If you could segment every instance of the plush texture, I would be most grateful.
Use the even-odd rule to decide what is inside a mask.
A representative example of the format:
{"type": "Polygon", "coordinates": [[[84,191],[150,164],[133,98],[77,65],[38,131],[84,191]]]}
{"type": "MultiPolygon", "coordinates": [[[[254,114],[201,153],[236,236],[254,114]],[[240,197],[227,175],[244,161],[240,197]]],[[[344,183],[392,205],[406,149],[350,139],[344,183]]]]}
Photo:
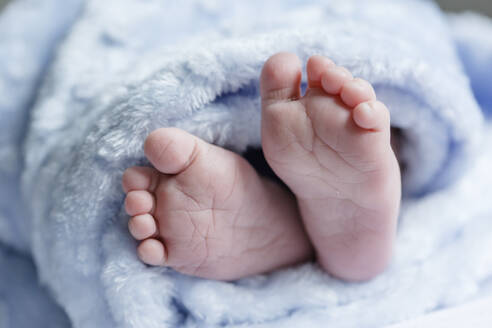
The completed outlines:
{"type": "Polygon", "coordinates": [[[472,77],[471,83],[474,94],[483,111],[488,117],[492,116],[492,94],[490,86],[490,72],[492,72],[492,39],[487,31],[492,31],[492,21],[487,17],[470,12],[465,14],[455,15],[450,15],[451,26],[458,52],[461,58],[468,75],[472,77]]]}
{"type": "MultiPolygon", "coordinates": [[[[0,204],[0,242],[32,255],[41,283],[49,289],[51,297],[41,288],[33,288],[33,300],[54,297],[75,327],[153,327],[242,326],[267,327],[381,326],[464,301],[491,290],[492,258],[485,250],[492,247],[492,206],[480,199],[492,182],[486,171],[492,162],[492,154],[484,150],[482,134],[482,115],[472,92],[486,109],[490,99],[482,87],[489,77],[470,61],[478,55],[491,65],[490,37],[472,42],[465,33],[474,28],[492,30],[484,18],[457,16],[448,21],[431,2],[417,1],[328,2],[324,1],[189,1],[182,3],[155,1],[117,0],[107,1],[19,0],[10,4],[0,18],[0,26],[11,32],[0,35],[0,65],[0,95],[2,175],[1,195],[6,195],[0,204]],[[296,52],[304,62],[311,54],[323,54],[374,84],[379,99],[387,103],[392,115],[392,125],[403,130],[402,159],[406,166],[403,183],[406,196],[401,213],[399,233],[394,260],[385,274],[365,284],[346,284],[323,273],[314,263],[229,283],[204,280],[180,275],[167,268],[149,268],[137,260],[134,242],[126,230],[127,217],[122,210],[121,174],[128,166],[145,163],[142,147],[146,135],[156,127],[177,126],[216,144],[238,152],[260,144],[258,78],[263,62],[273,53],[283,50],[296,52]],[[459,58],[472,81],[473,93],[459,58]],[[457,184],[452,184],[463,173],[467,175],[457,184]]],[[[12,306],[23,280],[32,284],[33,266],[7,261],[8,271],[0,273],[1,278],[19,270],[18,284],[0,284],[0,315],[15,307],[34,312],[34,305],[12,306]]],[[[46,308],[45,322],[67,322],[60,309],[53,305],[46,308]]],[[[8,327],[23,327],[15,315],[0,321],[8,327]]]]}

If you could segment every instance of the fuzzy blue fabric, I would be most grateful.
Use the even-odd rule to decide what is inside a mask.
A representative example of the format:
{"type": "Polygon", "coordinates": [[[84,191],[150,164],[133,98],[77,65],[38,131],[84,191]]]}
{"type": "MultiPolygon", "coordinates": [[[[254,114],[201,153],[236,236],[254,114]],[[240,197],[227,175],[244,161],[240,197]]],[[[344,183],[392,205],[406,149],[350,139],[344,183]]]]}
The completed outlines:
{"type": "Polygon", "coordinates": [[[440,308],[457,304],[491,290],[492,256],[483,250],[492,248],[492,206],[480,199],[492,182],[485,173],[492,161],[492,153],[477,150],[492,134],[489,130],[482,137],[483,119],[476,98],[485,111],[490,111],[492,78],[482,70],[492,67],[492,28],[488,20],[471,14],[447,18],[430,2],[377,0],[368,2],[350,1],[188,1],[86,0],[16,0],[0,15],[0,179],[0,242],[22,254],[22,261],[11,261],[13,250],[0,252],[1,282],[20,271],[14,284],[0,283],[0,327],[27,327],[26,318],[14,311],[32,312],[38,326],[71,325],[78,327],[276,327],[336,327],[382,326],[440,308]],[[125,168],[135,164],[145,164],[142,145],[147,134],[158,127],[171,126],[182,128],[206,140],[238,152],[260,144],[260,114],[258,79],[263,62],[276,51],[294,51],[304,62],[311,54],[324,54],[374,85],[379,99],[389,105],[393,126],[401,129],[404,136],[400,158],[405,164],[403,184],[407,198],[403,205],[395,257],[388,271],[368,283],[348,284],[332,278],[310,263],[229,283],[187,277],[166,268],[144,266],[136,257],[135,242],[127,233],[120,179],[125,168]],[[16,294],[22,296],[35,273],[27,258],[32,256],[41,283],[51,292],[34,285],[31,303],[19,304],[16,294]],[[47,300],[44,317],[36,314],[42,299],[55,300],[61,308],[47,300]]]}

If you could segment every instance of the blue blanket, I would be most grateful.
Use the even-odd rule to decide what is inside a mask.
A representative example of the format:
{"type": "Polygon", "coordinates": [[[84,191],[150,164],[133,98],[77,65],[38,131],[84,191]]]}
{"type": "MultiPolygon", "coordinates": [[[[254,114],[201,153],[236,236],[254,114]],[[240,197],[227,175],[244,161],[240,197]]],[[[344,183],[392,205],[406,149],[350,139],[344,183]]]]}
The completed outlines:
{"type": "Polygon", "coordinates": [[[492,182],[484,173],[492,155],[476,151],[482,146],[483,112],[492,112],[491,80],[492,62],[492,26],[488,20],[472,14],[447,17],[428,1],[252,1],[198,1],[176,2],[124,0],[50,0],[38,1],[16,0],[0,15],[0,70],[0,242],[3,248],[0,254],[0,327],[21,327],[43,322],[48,326],[116,327],[280,326],[284,327],[381,326],[464,301],[489,290],[486,284],[492,277],[492,259],[481,250],[491,248],[491,206],[477,199],[492,182]],[[389,105],[393,126],[401,129],[404,137],[402,147],[404,202],[395,257],[389,269],[375,280],[361,284],[347,284],[332,278],[311,263],[230,283],[203,280],[181,275],[169,269],[147,267],[136,258],[135,243],[127,232],[120,181],[123,170],[132,165],[145,163],[141,144],[149,132],[161,126],[177,126],[216,144],[242,153],[248,146],[260,146],[258,76],[264,60],[281,49],[297,53],[304,62],[311,54],[323,54],[374,84],[379,99],[389,105]],[[32,282],[34,266],[27,261],[32,256],[41,285],[32,287],[33,299],[20,305],[19,297],[32,282]],[[38,313],[42,301],[44,316],[38,313]]]}

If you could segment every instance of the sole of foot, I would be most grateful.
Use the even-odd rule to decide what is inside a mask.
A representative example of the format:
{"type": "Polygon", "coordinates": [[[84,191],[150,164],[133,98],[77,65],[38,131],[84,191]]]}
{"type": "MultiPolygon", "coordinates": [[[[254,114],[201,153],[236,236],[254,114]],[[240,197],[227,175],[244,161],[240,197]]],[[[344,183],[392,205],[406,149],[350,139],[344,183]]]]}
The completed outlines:
{"type": "Polygon", "coordinates": [[[184,274],[220,280],[232,280],[305,261],[312,256],[313,251],[301,222],[295,199],[292,194],[278,185],[259,176],[251,165],[239,155],[208,143],[182,130],[171,128],[162,128],[151,133],[145,141],[145,154],[154,167],[133,167],[126,170],[123,176],[123,187],[126,193],[125,208],[130,217],[129,230],[133,237],[140,241],[137,251],[140,258],[145,264],[170,267],[184,274]]]}
{"type": "Polygon", "coordinates": [[[390,143],[390,115],[385,105],[377,100],[373,88],[367,81],[354,77],[347,69],[337,66],[328,58],[321,56],[311,56],[306,65],[308,88],[304,96],[300,92],[301,63],[296,55],[289,53],[279,53],[269,58],[264,65],[260,79],[262,103],[262,146],[267,161],[274,171],[289,187],[296,196],[305,227],[316,251],[316,257],[321,267],[328,272],[345,280],[358,281],[369,279],[383,271],[391,257],[400,202],[401,188],[399,167],[390,143]]]}

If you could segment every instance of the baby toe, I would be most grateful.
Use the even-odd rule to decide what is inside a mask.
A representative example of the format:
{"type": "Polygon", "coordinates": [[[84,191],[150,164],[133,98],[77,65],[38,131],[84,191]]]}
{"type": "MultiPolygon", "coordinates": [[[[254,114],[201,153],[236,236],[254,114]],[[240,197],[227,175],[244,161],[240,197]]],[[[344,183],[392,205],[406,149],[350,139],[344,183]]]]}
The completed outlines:
{"type": "Polygon", "coordinates": [[[325,92],[332,95],[339,94],[344,84],[353,79],[352,75],[346,68],[338,66],[333,65],[328,67],[322,75],[321,78],[321,84],[325,92]]]}
{"type": "Polygon", "coordinates": [[[147,191],[141,190],[131,191],[127,194],[125,201],[125,209],[128,215],[133,216],[152,212],[154,208],[155,202],[153,195],[147,191]]]}
{"type": "Polygon", "coordinates": [[[376,100],[375,92],[371,84],[365,80],[358,78],[352,80],[345,83],[340,91],[340,95],[344,103],[348,106],[352,108],[363,102],[371,100],[376,100]]]}
{"type": "Polygon", "coordinates": [[[145,240],[138,246],[137,251],[138,257],[145,263],[150,265],[161,266],[165,265],[166,261],[166,251],[163,243],[158,240],[150,238],[145,240]]]}
{"type": "Polygon", "coordinates": [[[148,190],[153,191],[158,183],[159,177],[159,173],[155,169],[148,167],[141,167],[135,166],[127,169],[124,173],[122,177],[122,184],[123,188],[126,193],[133,190],[148,190]]]}
{"type": "Polygon", "coordinates": [[[146,239],[157,235],[157,226],[153,216],[149,214],[144,214],[142,215],[138,215],[131,218],[128,223],[128,228],[131,234],[135,239],[140,240],[146,239]]]}
{"type": "Polygon", "coordinates": [[[331,60],[326,57],[318,55],[312,55],[308,60],[306,68],[308,80],[308,87],[314,88],[321,87],[321,78],[325,71],[330,67],[336,65],[331,60]]]}
{"type": "Polygon", "coordinates": [[[382,130],[389,128],[390,124],[390,115],[388,110],[385,105],[381,102],[373,100],[373,101],[362,102],[354,108],[353,113],[353,118],[356,124],[360,127],[365,129],[382,130]]]}

